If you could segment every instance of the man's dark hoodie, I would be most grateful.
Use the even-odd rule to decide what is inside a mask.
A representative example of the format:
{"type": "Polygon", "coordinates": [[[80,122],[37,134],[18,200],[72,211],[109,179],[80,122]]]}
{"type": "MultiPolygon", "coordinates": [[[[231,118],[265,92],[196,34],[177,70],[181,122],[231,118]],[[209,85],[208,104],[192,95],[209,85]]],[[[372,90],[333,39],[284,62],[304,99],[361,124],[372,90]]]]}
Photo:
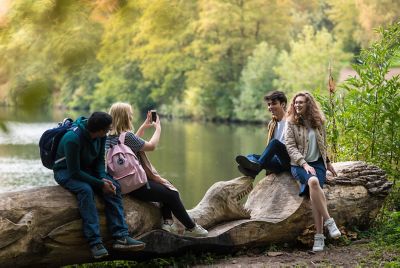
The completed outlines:
{"type": "Polygon", "coordinates": [[[56,160],[65,157],[66,159],[59,162],[54,165],[53,170],[55,171],[63,169],[67,169],[70,174],[70,178],[86,182],[95,187],[101,188],[104,184],[104,183],[101,179],[106,177],[104,153],[105,155],[105,143],[106,137],[92,139],[89,132],[86,127],[87,125],[87,119],[83,117],[80,117],[74,122],[73,126],[79,128],[79,131],[68,131],[63,137],[59,143],[56,156],[56,160]]]}

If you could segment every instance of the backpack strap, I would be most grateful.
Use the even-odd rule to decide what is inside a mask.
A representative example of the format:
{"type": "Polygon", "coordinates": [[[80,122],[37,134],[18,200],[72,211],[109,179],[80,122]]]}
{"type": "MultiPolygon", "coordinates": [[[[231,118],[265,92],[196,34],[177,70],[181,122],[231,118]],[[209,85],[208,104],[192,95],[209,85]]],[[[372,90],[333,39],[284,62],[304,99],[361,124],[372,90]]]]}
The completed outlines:
{"type": "Polygon", "coordinates": [[[127,132],[122,132],[119,137],[119,140],[120,144],[125,144],[125,139],[127,132]]]}

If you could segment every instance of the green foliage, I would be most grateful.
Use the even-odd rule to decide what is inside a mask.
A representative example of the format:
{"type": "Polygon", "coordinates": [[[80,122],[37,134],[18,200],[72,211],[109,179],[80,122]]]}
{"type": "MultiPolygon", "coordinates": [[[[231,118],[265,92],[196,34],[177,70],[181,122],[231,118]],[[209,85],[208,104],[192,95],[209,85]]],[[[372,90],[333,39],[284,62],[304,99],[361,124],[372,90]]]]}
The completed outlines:
{"type": "Polygon", "coordinates": [[[342,45],[340,41],[335,41],[333,37],[327,30],[323,29],[317,32],[310,26],[306,26],[296,40],[290,43],[290,52],[282,51],[278,60],[278,66],[274,69],[278,77],[275,83],[276,86],[290,92],[302,90],[312,91],[325,88],[327,83],[327,74],[329,62],[333,63],[335,67],[333,73],[335,77],[344,65],[344,63],[350,59],[350,55],[342,51],[342,45]]]}
{"type": "Polygon", "coordinates": [[[276,79],[276,85],[283,91],[312,90],[324,87],[328,62],[332,61],[336,73],[351,56],[342,52],[342,41],[348,51],[356,51],[361,44],[366,44],[374,38],[370,25],[375,26],[395,21],[397,3],[390,1],[364,0],[304,1],[251,0],[247,1],[225,0],[190,1],[170,0],[102,1],[36,0],[14,0],[4,15],[0,13],[0,94],[2,104],[23,105],[23,94],[32,94],[39,83],[44,87],[35,94],[47,93],[39,98],[50,105],[72,108],[106,109],[115,101],[126,101],[143,110],[157,106],[177,116],[189,116],[197,118],[259,120],[266,114],[260,97],[271,89],[271,79],[276,79]]]}
{"type": "Polygon", "coordinates": [[[246,65],[242,72],[239,86],[240,88],[240,93],[239,97],[235,103],[235,109],[236,117],[243,120],[264,120],[266,115],[266,110],[264,106],[263,97],[268,92],[273,90],[272,82],[276,77],[273,68],[276,64],[278,50],[273,46],[269,46],[266,42],[262,42],[254,49],[253,54],[249,57],[246,65]]]}
{"type": "Polygon", "coordinates": [[[338,124],[340,149],[338,153],[339,160],[362,160],[379,165],[395,178],[399,175],[400,147],[400,80],[398,75],[388,79],[386,78],[394,57],[398,57],[400,37],[400,24],[395,24],[386,29],[380,29],[381,39],[375,43],[368,49],[362,51],[357,63],[353,67],[357,72],[358,76],[346,80],[341,86],[345,91],[336,96],[337,113],[336,120],[338,124]]]}
{"type": "MultiPolygon", "coordinates": [[[[337,129],[328,124],[328,144],[338,144],[338,149],[336,157],[338,161],[360,160],[375,164],[385,170],[393,184],[390,194],[386,199],[384,207],[381,211],[374,227],[370,232],[374,241],[372,245],[376,255],[372,259],[381,259],[386,251],[399,253],[400,243],[400,183],[398,179],[400,175],[400,80],[399,75],[388,78],[388,73],[393,63],[398,62],[400,49],[398,45],[400,41],[400,23],[389,26],[385,29],[379,28],[380,39],[372,44],[370,48],[362,50],[357,62],[353,67],[357,72],[357,76],[348,79],[338,86],[341,88],[329,97],[320,95],[319,99],[329,122],[336,121],[337,129]]],[[[396,258],[391,262],[384,267],[395,267],[400,264],[400,258],[396,258]]]]}

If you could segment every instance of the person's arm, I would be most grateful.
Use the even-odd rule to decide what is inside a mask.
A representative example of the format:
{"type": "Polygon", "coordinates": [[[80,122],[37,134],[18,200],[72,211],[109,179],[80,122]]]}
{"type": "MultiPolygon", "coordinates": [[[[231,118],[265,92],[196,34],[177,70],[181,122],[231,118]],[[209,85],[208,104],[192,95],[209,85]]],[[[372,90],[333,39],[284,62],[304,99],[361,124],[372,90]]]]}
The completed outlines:
{"type": "Polygon", "coordinates": [[[293,128],[294,128],[294,125],[288,122],[286,128],[285,139],[285,143],[288,154],[293,161],[300,166],[302,166],[307,163],[305,160],[305,158],[300,152],[297,147],[297,145],[293,128]]]}
{"type": "Polygon", "coordinates": [[[100,138],[100,147],[99,154],[96,160],[95,166],[95,170],[99,178],[106,178],[107,174],[106,176],[105,158],[105,145],[106,137],[102,138],[100,138]]]}
{"type": "Polygon", "coordinates": [[[135,134],[136,136],[141,137],[143,136],[144,132],[146,129],[151,127],[152,125],[151,113],[152,112],[148,111],[145,121],[144,121],[135,134]]]}
{"type": "Polygon", "coordinates": [[[152,124],[155,128],[155,133],[154,131],[153,135],[149,141],[145,141],[145,143],[141,150],[144,151],[154,151],[157,146],[158,145],[161,133],[161,126],[159,118],[158,114],[156,122],[153,122],[152,124]]]}
{"type": "Polygon", "coordinates": [[[86,182],[93,186],[101,188],[103,187],[104,183],[103,181],[85,172],[80,169],[80,143],[79,138],[77,135],[76,138],[68,140],[64,145],[65,156],[66,158],[67,168],[72,178],[86,182]]]}

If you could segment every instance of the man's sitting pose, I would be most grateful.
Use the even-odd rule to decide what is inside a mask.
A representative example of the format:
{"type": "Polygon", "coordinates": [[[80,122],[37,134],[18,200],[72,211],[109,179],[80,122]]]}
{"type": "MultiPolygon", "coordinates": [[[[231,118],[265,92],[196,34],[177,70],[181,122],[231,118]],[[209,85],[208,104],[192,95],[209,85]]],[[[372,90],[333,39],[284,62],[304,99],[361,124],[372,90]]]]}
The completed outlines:
{"type": "Polygon", "coordinates": [[[267,146],[261,155],[251,154],[246,156],[240,155],[236,156],[236,161],[239,165],[238,168],[240,172],[246,176],[250,176],[255,178],[262,169],[266,169],[267,173],[278,173],[290,170],[290,159],[285,146],[284,136],[285,132],[286,124],[285,118],[287,102],[287,99],[284,93],[280,91],[273,91],[265,96],[264,99],[268,108],[272,115],[272,120],[269,122],[268,127],[267,146]]]}
{"type": "Polygon", "coordinates": [[[135,240],[129,236],[128,227],[125,220],[121,194],[119,184],[110,176],[106,174],[104,158],[106,135],[111,127],[112,119],[109,114],[102,112],[95,112],[87,119],[80,117],[74,124],[75,129],[68,131],[63,137],[58,146],[55,164],[53,168],[56,182],[63,187],[76,195],[78,202],[79,210],[83,223],[83,233],[89,244],[94,258],[100,258],[108,255],[108,252],[104,246],[100,234],[99,219],[94,196],[96,193],[104,202],[105,214],[109,231],[114,239],[113,244],[113,248],[117,250],[141,250],[146,246],[143,242],[135,240]]]}

